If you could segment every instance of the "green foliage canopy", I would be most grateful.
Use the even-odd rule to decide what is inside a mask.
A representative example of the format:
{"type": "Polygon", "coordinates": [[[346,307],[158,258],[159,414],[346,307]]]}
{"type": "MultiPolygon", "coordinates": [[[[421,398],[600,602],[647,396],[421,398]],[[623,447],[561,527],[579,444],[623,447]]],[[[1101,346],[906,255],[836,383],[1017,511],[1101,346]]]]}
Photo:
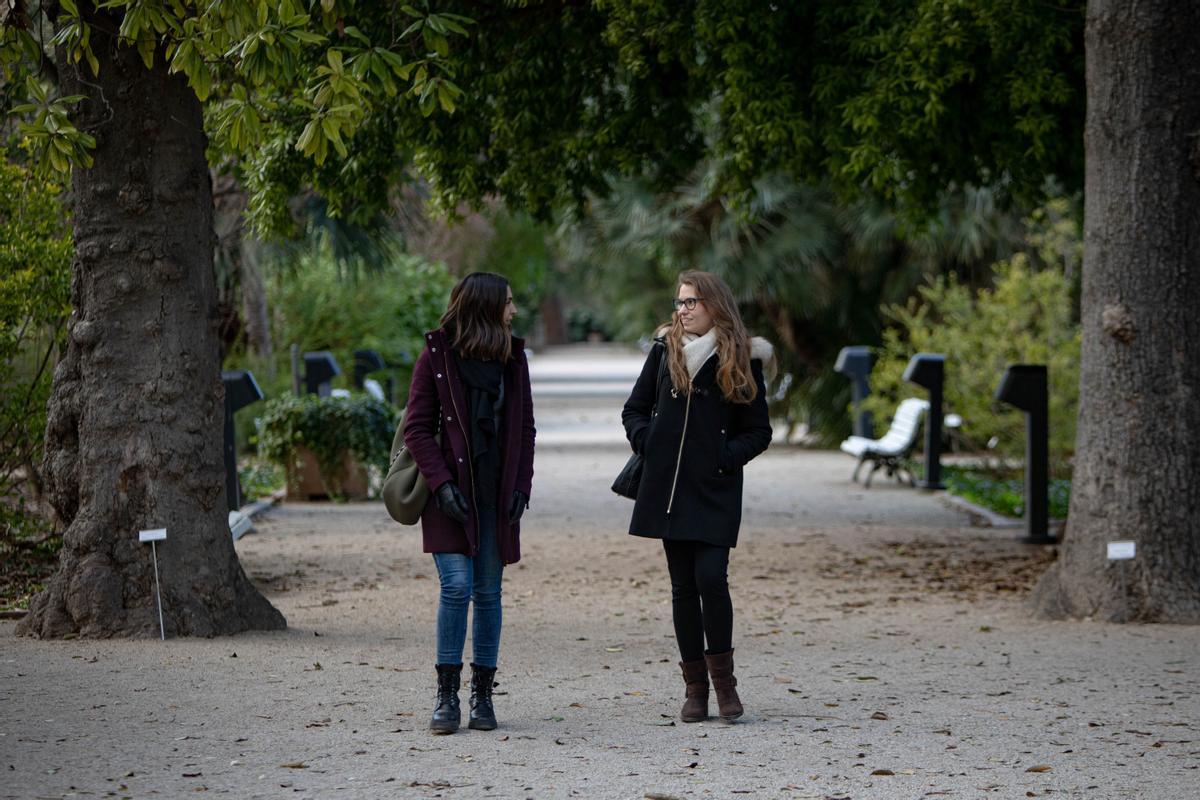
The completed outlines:
{"type": "MultiPolygon", "coordinates": [[[[852,0],[767,4],[741,0],[595,0],[587,4],[532,0],[507,5],[448,1],[398,7],[355,0],[219,0],[199,6],[187,0],[103,0],[103,14],[115,14],[123,37],[149,64],[161,57],[206,101],[213,161],[235,169],[251,192],[250,213],[261,228],[287,226],[287,199],[309,186],[329,199],[334,213],[367,215],[386,205],[388,188],[409,162],[431,180],[435,197],[447,210],[494,195],[543,217],[563,203],[580,206],[614,174],[644,176],[658,189],[670,187],[707,154],[720,162],[717,188],[747,192],[756,178],[777,170],[805,182],[830,181],[840,191],[908,198],[919,209],[954,183],[1003,186],[1016,194],[1038,194],[1047,173],[1075,189],[1081,176],[1083,105],[1083,0],[852,0]]],[[[73,0],[62,0],[53,39],[77,64],[90,63],[88,31],[97,16],[73,0]]],[[[9,19],[4,34],[6,75],[20,58],[28,75],[44,54],[35,36],[9,19]]],[[[85,132],[48,130],[45,139],[77,152],[85,132]]],[[[30,147],[38,120],[25,128],[30,147]]]]}

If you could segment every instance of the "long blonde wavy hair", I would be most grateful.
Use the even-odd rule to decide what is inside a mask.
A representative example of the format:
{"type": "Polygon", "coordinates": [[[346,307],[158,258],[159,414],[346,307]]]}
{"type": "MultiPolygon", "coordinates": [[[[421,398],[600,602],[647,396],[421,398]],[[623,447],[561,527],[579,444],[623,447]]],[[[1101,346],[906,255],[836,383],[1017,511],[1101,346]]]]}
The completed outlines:
{"type": "MultiPolygon", "coordinates": [[[[707,272],[693,270],[680,273],[677,286],[688,285],[692,287],[713,319],[716,340],[717,370],[717,384],[725,400],[729,402],[747,404],[757,397],[757,387],[751,369],[751,342],[730,288],[720,277],[707,272]]],[[[684,328],[677,311],[667,325],[666,340],[668,367],[673,385],[680,391],[690,393],[693,384],[687,370],[683,347],[684,328]]]]}

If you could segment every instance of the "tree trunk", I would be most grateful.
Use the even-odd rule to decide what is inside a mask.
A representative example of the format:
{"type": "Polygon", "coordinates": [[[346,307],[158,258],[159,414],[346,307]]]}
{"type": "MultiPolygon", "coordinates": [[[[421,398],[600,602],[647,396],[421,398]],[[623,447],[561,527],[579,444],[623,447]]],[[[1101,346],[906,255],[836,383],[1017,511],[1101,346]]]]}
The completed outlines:
{"type": "Polygon", "coordinates": [[[255,628],[283,628],[286,620],[248,581],[237,559],[227,522],[222,460],[223,390],[219,375],[211,193],[200,104],[181,76],[169,76],[161,59],[148,71],[134,49],[118,47],[107,31],[116,31],[119,19],[93,14],[80,3],[86,17],[93,17],[92,46],[101,63],[98,80],[59,56],[64,94],[86,94],[78,124],[97,136],[94,168],[74,171],[72,197],[76,250],[67,354],[55,373],[48,420],[45,461],[48,496],[66,526],[58,571],[34,601],[20,631],[37,636],[158,636],[158,619],[150,545],[138,544],[139,529],[167,528],[167,539],[156,546],[167,634],[211,636],[255,628]]]}
{"type": "Polygon", "coordinates": [[[1083,331],[1079,428],[1069,523],[1058,562],[1041,580],[1033,597],[1038,610],[1049,617],[1086,616],[1109,621],[1200,622],[1200,284],[1200,35],[1200,4],[1155,0],[1133,4],[1120,0],[1090,1],[1086,28],[1087,76],[1085,257],[1081,300],[1083,331]],[[1133,539],[1137,549],[1133,560],[1107,561],[1106,543],[1133,539]]]}
{"type": "Polygon", "coordinates": [[[238,260],[246,338],[248,346],[255,355],[267,362],[268,370],[273,366],[273,349],[270,334],[268,302],[261,269],[256,254],[243,249],[239,251],[238,260]]]}
{"type": "Polygon", "coordinates": [[[258,242],[247,230],[244,224],[247,198],[234,177],[210,171],[215,184],[214,203],[215,216],[214,223],[218,238],[217,251],[219,259],[225,259],[236,276],[234,283],[241,314],[241,329],[250,352],[264,360],[268,369],[272,369],[273,349],[270,336],[268,304],[261,268],[258,242]]]}

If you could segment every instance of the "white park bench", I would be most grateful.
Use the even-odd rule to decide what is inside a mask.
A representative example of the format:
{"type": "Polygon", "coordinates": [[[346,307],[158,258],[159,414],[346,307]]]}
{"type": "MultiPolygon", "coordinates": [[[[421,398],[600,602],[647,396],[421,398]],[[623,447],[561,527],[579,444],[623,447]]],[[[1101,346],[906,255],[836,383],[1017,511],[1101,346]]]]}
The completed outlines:
{"type": "Polygon", "coordinates": [[[872,467],[865,480],[865,486],[869,488],[873,474],[882,468],[887,468],[887,475],[901,481],[901,472],[907,473],[909,484],[916,482],[907,462],[916,445],[922,417],[929,410],[929,402],[919,398],[909,398],[902,401],[897,409],[888,432],[879,440],[853,435],[841,443],[839,449],[859,459],[851,480],[857,481],[860,469],[866,461],[872,461],[872,467]]]}

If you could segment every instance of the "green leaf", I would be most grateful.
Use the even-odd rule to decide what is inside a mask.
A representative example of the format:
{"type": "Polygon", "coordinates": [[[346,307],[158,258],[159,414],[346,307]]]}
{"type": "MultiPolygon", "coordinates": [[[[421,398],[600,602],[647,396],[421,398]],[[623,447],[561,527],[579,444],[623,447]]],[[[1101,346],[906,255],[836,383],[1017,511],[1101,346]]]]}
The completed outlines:
{"type": "Polygon", "coordinates": [[[427,93],[420,98],[419,105],[420,112],[424,117],[428,117],[433,113],[436,108],[436,100],[432,93],[427,93]]]}
{"type": "Polygon", "coordinates": [[[344,30],[345,35],[361,42],[368,47],[370,46],[370,40],[357,26],[346,26],[344,30]]]}
{"type": "Polygon", "coordinates": [[[314,118],[306,125],[296,143],[295,147],[305,155],[312,155],[314,144],[314,139],[318,136],[318,132],[320,125],[320,118],[314,118]]]}
{"type": "Polygon", "coordinates": [[[454,15],[449,15],[443,14],[439,16],[444,27],[451,32],[463,35],[468,35],[468,32],[466,28],[454,19],[454,15]]]}
{"type": "Polygon", "coordinates": [[[57,172],[64,173],[69,172],[69,161],[56,148],[47,148],[46,155],[52,168],[57,172]]]}
{"type": "Polygon", "coordinates": [[[148,32],[143,32],[139,37],[137,43],[137,49],[147,69],[153,69],[154,57],[156,46],[156,39],[148,32]]]}
{"type": "Polygon", "coordinates": [[[455,105],[452,93],[443,85],[438,87],[438,97],[441,107],[447,112],[452,114],[455,110],[455,105]]]}
{"type": "Polygon", "coordinates": [[[326,42],[326,37],[320,34],[304,30],[295,30],[290,33],[297,40],[305,44],[320,44],[326,42]]]}

